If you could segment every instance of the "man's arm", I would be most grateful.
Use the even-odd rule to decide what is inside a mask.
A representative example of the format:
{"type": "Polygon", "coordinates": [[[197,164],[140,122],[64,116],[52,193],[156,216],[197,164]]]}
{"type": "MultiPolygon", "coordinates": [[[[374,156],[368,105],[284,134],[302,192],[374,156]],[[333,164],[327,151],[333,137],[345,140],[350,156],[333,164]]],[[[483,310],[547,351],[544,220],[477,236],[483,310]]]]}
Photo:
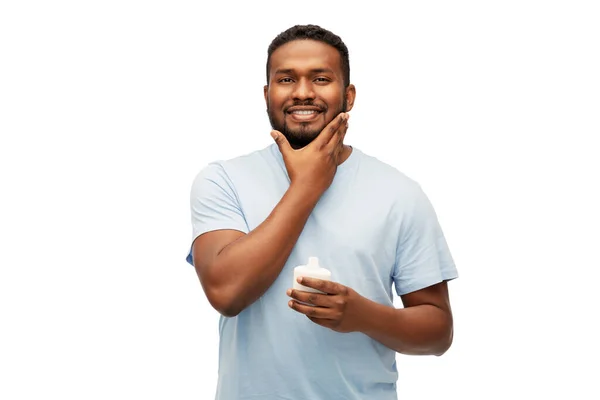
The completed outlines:
{"type": "Polygon", "coordinates": [[[401,296],[404,305],[401,309],[377,303],[362,296],[352,289],[338,283],[303,277],[302,284],[319,290],[328,294],[309,293],[291,289],[287,292],[294,300],[290,301],[290,307],[303,314],[316,323],[339,332],[361,332],[399,353],[411,355],[442,355],[451,346],[453,335],[453,321],[447,286],[445,281],[417,291],[401,296]],[[314,304],[314,306],[303,305],[297,301],[314,304]]]}
{"type": "Polygon", "coordinates": [[[291,186],[265,221],[247,235],[239,231],[225,230],[212,231],[202,234],[194,241],[193,248],[194,264],[203,288],[211,305],[222,314],[229,317],[236,315],[261,296],[276,279],[283,267],[318,199],[316,195],[307,194],[301,187],[291,186]]]}
{"type": "Polygon", "coordinates": [[[281,271],[301,233],[308,218],[323,192],[329,187],[335,174],[343,146],[343,140],[347,127],[347,114],[342,113],[331,121],[311,144],[299,150],[293,150],[285,138],[281,133],[275,133],[274,137],[283,156],[290,179],[290,186],[280,201],[265,221],[247,235],[239,231],[227,230],[218,230],[205,233],[197,237],[194,242],[192,252],[195,267],[203,288],[211,305],[224,316],[235,316],[255,301],[270,287],[281,271]]]}
{"type": "Polygon", "coordinates": [[[307,294],[294,290],[287,292],[292,298],[317,306],[312,308],[293,300],[289,303],[293,309],[306,315],[314,322],[340,332],[359,331],[402,354],[441,355],[450,347],[453,337],[453,321],[448,292],[447,281],[457,277],[453,261],[433,207],[421,187],[417,187],[405,212],[405,218],[399,233],[396,258],[391,277],[405,307],[398,309],[392,306],[379,304],[358,294],[355,290],[338,283],[304,278],[302,284],[319,290],[329,295],[307,294]]]}
{"type": "Polygon", "coordinates": [[[390,307],[364,299],[363,305],[364,309],[363,319],[360,330],[367,335],[402,354],[415,355],[435,355],[439,356],[446,352],[452,344],[453,334],[453,320],[448,293],[447,282],[442,282],[435,285],[401,296],[404,308],[398,309],[390,307]]]}

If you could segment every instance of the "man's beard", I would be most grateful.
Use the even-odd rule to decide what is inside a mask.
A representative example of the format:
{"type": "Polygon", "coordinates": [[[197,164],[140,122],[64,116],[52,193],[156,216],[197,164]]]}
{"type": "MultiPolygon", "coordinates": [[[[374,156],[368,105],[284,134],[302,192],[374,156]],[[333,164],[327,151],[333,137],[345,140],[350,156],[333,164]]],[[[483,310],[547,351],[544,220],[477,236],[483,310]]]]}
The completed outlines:
{"type": "MultiPolygon", "coordinates": [[[[322,130],[331,121],[326,121],[325,125],[318,129],[309,130],[308,125],[310,123],[300,123],[299,129],[293,130],[287,126],[287,116],[285,112],[283,122],[281,125],[274,119],[274,114],[269,107],[267,111],[270,123],[273,129],[279,131],[286,137],[292,148],[297,149],[303,148],[312,142],[319,134],[322,130]]],[[[333,115],[333,119],[342,112],[345,112],[347,108],[347,100],[345,96],[343,102],[340,108],[333,115]]],[[[316,106],[312,101],[305,101],[303,102],[294,102],[293,106],[316,106]]],[[[328,109],[326,106],[322,106],[320,113],[325,114],[328,109]]]]}

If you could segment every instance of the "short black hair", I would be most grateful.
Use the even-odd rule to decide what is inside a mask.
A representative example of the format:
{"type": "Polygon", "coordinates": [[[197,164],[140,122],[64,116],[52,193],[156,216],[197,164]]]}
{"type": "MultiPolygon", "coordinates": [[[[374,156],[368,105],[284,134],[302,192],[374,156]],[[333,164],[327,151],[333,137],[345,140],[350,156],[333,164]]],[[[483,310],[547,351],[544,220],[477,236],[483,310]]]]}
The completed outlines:
{"type": "Polygon", "coordinates": [[[296,25],[280,33],[271,43],[268,48],[268,54],[266,68],[267,85],[269,83],[270,61],[273,52],[286,43],[296,40],[306,40],[308,39],[322,42],[331,46],[337,49],[340,55],[344,84],[346,88],[350,83],[350,75],[349,54],[348,49],[340,37],[332,32],[317,25],[312,25],[296,25]]]}

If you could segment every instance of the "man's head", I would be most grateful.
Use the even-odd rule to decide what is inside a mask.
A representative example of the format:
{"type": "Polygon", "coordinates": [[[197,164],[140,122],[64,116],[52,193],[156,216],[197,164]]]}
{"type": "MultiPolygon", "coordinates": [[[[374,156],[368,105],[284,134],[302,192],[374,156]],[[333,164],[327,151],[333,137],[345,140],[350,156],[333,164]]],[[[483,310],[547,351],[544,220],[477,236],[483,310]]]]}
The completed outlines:
{"type": "Polygon", "coordinates": [[[264,89],[267,110],[272,127],[283,133],[294,148],[301,148],[310,143],[332,119],[340,113],[348,111],[352,108],[355,96],[355,88],[350,83],[350,74],[348,49],[340,38],[331,32],[315,25],[297,25],[278,35],[272,42],[268,49],[267,68],[267,84],[264,89]]]}

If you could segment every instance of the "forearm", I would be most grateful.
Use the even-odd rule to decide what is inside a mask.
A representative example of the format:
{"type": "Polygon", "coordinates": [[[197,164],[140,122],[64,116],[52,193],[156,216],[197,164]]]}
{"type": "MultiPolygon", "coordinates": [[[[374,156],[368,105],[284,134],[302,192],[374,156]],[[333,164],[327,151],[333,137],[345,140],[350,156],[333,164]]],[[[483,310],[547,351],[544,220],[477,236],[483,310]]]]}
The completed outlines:
{"type": "Polygon", "coordinates": [[[363,297],[363,303],[360,310],[361,320],[361,326],[360,331],[388,347],[400,353],[410,355],[442,355],[451,345],[453,333],[453,326],[452,317],[450,313],[434,305],[426,304],[399,309],[377,303],[363,297]]]}
{"type": "Polygon", "coordinates": [[[248,234],[231,243],[220,252],[211,268],[214,282],[213,288],[218,291],[221,298],[225,298],[228,310],[227,314],[236,315],[259,298],[271,285],[279,275],[299,237],[309,216],[321,196],[309,193],[306,189],[292,185],[265,221],[248,234]]]}

